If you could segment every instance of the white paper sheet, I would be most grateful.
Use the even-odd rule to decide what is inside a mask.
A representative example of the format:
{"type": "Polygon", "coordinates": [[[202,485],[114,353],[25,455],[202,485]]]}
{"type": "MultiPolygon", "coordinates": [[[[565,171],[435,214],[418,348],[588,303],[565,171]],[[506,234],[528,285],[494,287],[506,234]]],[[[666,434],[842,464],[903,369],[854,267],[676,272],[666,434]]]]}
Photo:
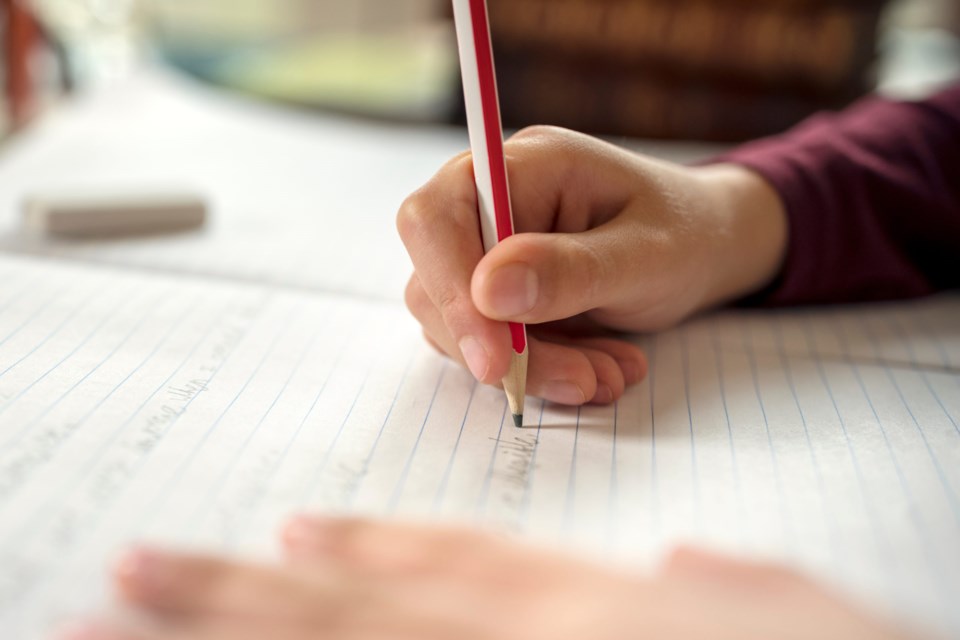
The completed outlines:
{"type": "Polygon", "coordinates": [[[679,329],[641,340],[651,358],[651,377],[612,407],[561,408],[529,399],[527,429],[509,426],[502,391],[475,385],[468,374],[431,352],[400,304],[25,258],[0,258],[0,626],[2,638],[37,639],[55,621],[108,601],[104,567],[123,545],[142,539],[268,558],[277,526],[299,509],[475,523],[525,534],[535,540],[648,566],[679,541],[791,563],[881,609],[956,634],[960,628],[954,597],[960,588],[960,298],[946,297],[904,305],[792,313],[726,313],[693,321],[679,329]]]}

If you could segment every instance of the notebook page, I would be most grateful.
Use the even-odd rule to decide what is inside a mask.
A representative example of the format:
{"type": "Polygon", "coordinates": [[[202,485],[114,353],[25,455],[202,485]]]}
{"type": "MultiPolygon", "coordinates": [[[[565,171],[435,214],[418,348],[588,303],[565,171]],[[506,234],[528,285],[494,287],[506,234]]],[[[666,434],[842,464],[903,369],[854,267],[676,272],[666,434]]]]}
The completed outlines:
{"type": "Polygon", "coordinates": [[[104,569],[116,552],[137,539],[269,559],[280,522],[300,510],[473,523],[520,534],[539,542],[649,568],[679,541],[792,564],[878,608],[956,634],[960,627],[950,596],[960,587],[960,449],[959,298],[947,297],[905,305],[789,313],[729,313],[698,319],[680,328],[641,340],[651,359],[651,377],[612,407],[563,408],[528,399],[527,429],[511,427],[502,391],[481,386],[423,344],[417,327],[399,304],[26,259],[0,258],[0,624],[4,637],[38,638],[60,619],[110,602],[104,569]]]}

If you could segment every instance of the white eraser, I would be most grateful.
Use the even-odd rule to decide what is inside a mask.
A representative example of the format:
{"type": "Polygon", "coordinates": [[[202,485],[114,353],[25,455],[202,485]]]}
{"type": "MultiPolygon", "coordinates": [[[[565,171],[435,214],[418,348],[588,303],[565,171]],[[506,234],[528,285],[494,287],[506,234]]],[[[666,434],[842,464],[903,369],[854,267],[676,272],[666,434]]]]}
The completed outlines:
{"type": "Polygon", "coordinates": [[[135,235],[177,231],[201,226],[206,220],[207,206],[203,197],[188,190],[136,190],[112,191],[100,191],[35,193],[24,201],[23,219],[25,228],[34,233],[79,237],[93,237],[135,235]]]}

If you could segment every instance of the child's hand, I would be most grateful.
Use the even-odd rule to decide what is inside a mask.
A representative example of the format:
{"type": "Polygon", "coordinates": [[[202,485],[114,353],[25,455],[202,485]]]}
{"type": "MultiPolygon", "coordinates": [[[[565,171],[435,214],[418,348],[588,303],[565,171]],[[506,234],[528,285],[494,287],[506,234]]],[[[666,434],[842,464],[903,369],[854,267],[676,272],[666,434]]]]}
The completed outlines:
{"type": "Polygon", "coordinates": [[[580,317],[575,333],[569,324],[532,327],[527,392],[563,404],[610,403],[645,375],[646,363],[641,351],[624,341],[585,335],[584,326],[636,332],[667,328],[696,311],[754,292],[776,277],[786,247],[786,220],[779,197],[763,179],[746,169],[729,165],[689,168],[639,156],[587,136],[562,129],[538,127],[520,132],[505,144],[516,233],[484,257],[480,238],[471,157],[466,153],[452,160],[403,204],[396,223],[416,269],[405,298],[431,344],[462,363],[482,382],[496,384],[506,374],[511,356],[507,320],[537,325],[580,317]]]}
{"type": "Polygon", "coordinates": [[[130,554],[119,565],[115,581],[122,599],[153,618],[147,627],[121,622],[93,622],[65,631],[57,640],[355,640],[363,639],[420,640],[622,640],[626,638],[668,638],[676,640],[796,640],[890,640],[905,637],[794,572],[777,567],[741,562],[695,551],[678,551],[660,575],[648,580],[474,531],[362,521],[301,519],[286,532],[286,561],[273,566],[238,563],[224,559],[144,550],[130,554]]]}

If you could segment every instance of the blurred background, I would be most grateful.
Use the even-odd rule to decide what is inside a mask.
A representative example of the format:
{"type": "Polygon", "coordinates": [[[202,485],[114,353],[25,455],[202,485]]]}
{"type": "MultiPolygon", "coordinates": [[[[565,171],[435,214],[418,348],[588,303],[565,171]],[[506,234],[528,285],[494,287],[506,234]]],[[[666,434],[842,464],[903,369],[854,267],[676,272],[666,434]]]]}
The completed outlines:
{"type": "MultiPolygon", "coordinates": [[[[781,131],[816,110],[839,108],[871,90],[908,97],[918,96],[960,74],[960,3],[955,0],[489,0],[505,126],[513,128],[533,123],[552,123],[603,135],[733,142],[781,131]]],[[[456,52],[449,1],[441,0],[0,0],[3,99],[0,135],[9,135],[63,97],[126,78],[146,63],[167,65],[222,88],[304,108],[351,113],[386,120],[453,123],[463,122],[456,52]]]]}

